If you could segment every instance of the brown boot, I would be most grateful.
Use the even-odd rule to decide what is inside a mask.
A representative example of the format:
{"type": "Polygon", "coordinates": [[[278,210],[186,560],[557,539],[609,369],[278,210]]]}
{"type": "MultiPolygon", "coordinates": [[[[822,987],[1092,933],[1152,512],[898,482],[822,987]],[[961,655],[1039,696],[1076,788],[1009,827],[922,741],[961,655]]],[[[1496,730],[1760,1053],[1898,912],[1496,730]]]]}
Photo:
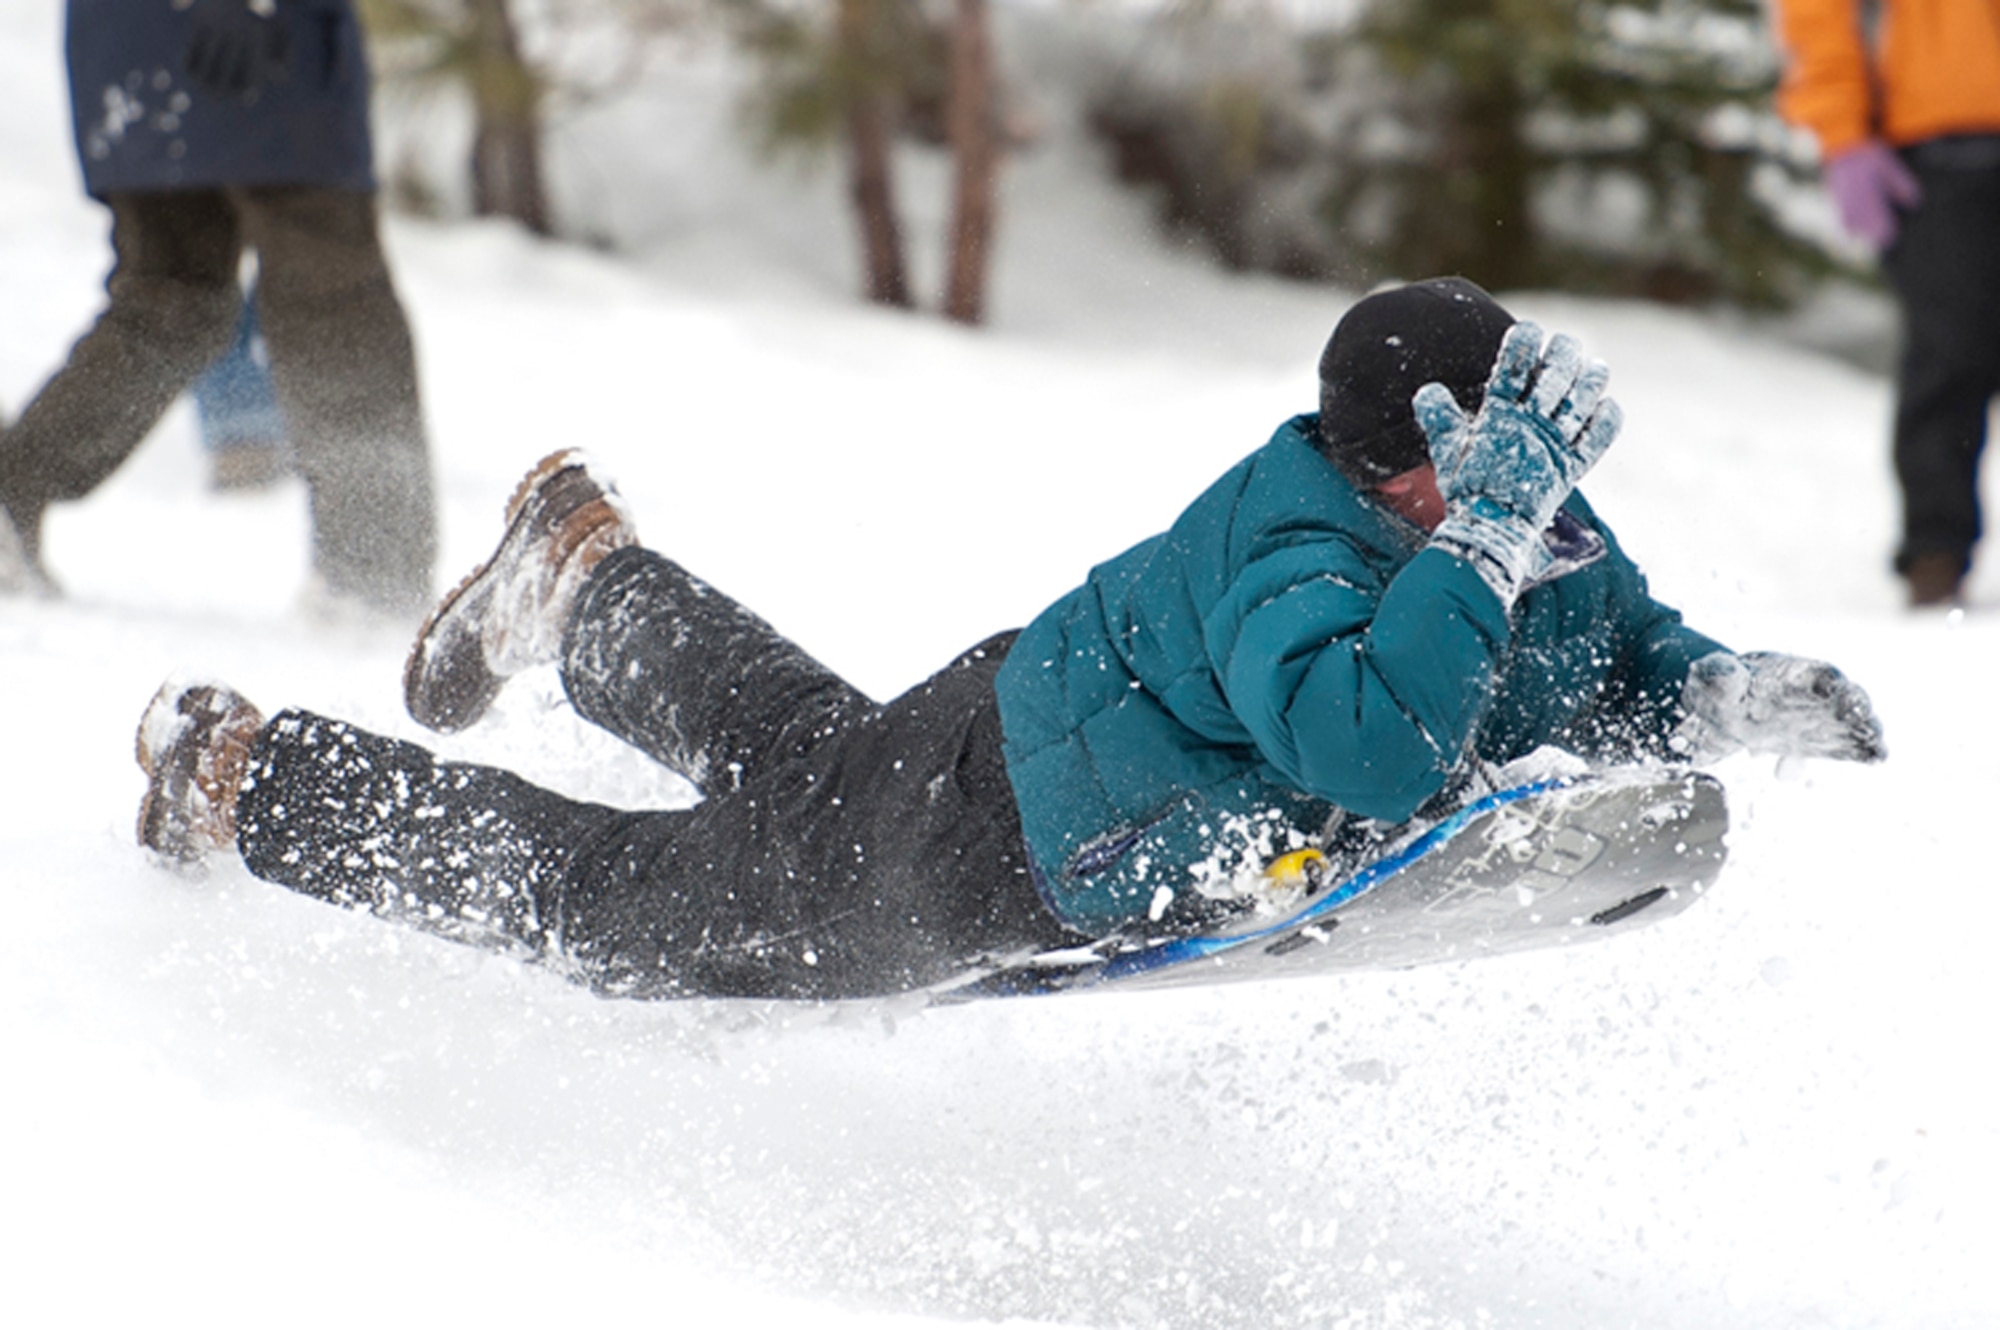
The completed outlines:
{"type": "Polygon", "coordinates": [[[259,491],[271,488],[295,473],[289,449],[281,442],[266,440],[233,442],[210,451],[210,489],[220,494],[259,491]]]}
{"type": "Polygon", "coordinates": [[[576,449],[548,456],[528,473],[507,505],[508,526],[494,554],[445,597],[419,631],[405,667],[405,700],[410,715],[427,728],[446,733],[463,730],[481,717],[509,676],[555,658],[577,593],[598,563],[615,550],[638,542],[625,502],[611,485],[594,474],[588,456],[576,449]]]}
{"type": "Polygon", "coordinates": [[[1919,555],[1911,559],[1903,571],[1908,590],[1908,603],[1911,608],[1932,608],[1954,605],[1959,602],[1965,569],[1963,562],[1958,556],[1948,553],[1936,552],[1919,555]]]}
{"type": "Polygon", "coordinates": [[[221,684],[183,684],[169,681],[158,691],[143,716],[136,736],[136,757],[150,780],[139,811],[137,834],[139,843],[175,863],[193,864],[210,852],[235,845],[235,806],[251,748],[264,719],[259,711],[238,693],[221,684]]]}

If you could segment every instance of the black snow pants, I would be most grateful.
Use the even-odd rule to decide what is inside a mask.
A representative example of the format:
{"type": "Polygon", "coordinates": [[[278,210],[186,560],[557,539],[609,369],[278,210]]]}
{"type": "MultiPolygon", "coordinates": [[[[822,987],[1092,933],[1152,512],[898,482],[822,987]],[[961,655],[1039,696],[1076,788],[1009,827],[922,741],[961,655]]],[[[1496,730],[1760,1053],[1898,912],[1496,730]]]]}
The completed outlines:
{"type": "Polygon", "coordinates": [[[1903,499],[1903,533],[1895,564],[1903,572],[1917,557],[1939,553],[1955,556],[1964,570],[1982,531],[1978,478],[1991,401],[2000,390],[2000,134],[1933,140],[1904,152],[1924,192],[1920,204],[1905,216],[1897,240],[1884,257],[1884,268],[1899,298],[1905,326],[1894,434],[1894,459],[1903,499]]]}
{"type": "Polygon", "coordinates": [[[561,677],[578,712],[690,779],[705,798],[691,809],[631,812],[567,799],[502,770],[439,760],[422,748],[298,710],[277,714],[260,733],[238,807],[239,851],[255,875],[334,902],[362,907],[465,941],[532,954],[602,993],[645,998],[696,996],[832,999],[893,993],[940,982],[989,957],[1075,942],[1044,908],[1032,884],[1003,758],[993,678],[1013,635],[993,637],[893,703],[875,704],[736,603],[657,554],[634,548],[611,555],[586,584],[562,643],[561,677]]]}

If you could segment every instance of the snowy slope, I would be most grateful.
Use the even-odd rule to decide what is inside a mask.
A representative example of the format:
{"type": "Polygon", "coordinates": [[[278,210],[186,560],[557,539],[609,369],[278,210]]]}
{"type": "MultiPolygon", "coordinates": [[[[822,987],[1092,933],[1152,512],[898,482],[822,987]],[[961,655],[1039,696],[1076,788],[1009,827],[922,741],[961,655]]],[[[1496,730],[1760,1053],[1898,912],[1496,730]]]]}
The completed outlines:
{"type": "MultiPolygon", "coordinates": [[[[176,1313],[220,1325],[619,1323],[776,1326],[1965,1327],[1999,1324],[2000,1138],[1987,1092],[1994,919],[1989,846],[2000,634],[1991,613],[1907,617],[1881,564],[1891,531],[1882,383],[1729,322],[1626,305],[1522,296],[1513,302],[1608,357],[1631,426],[1588,489],[1667,597],[1724,640],[1829,656],[1874,690],[1893,750],[1881,769],[1725,764],[1738,820],[1731,865],[1710,900],[1663,927],[1572,952],[1330,981],[914,1011],[603,1003],[540,973],[295,898],[224,864],[197,881],[162,873],[131,847],[133,722],[167,672],[217,674],[268,706],[299,702],[415,738],[397,703],[400,639],[314,628],[291,611],[305,562],[302,493],[212,498],[183,412],[101,493],[51,520],[50,561],[72,594],[61,604],[0,603],[0,1070],[0,1304],[10,1325],[114,1325],[176,1313]]],[[[1105,555],[1161,526],[1201,485],[1311,400],[1312,366],[1339,293],[1228,279],[1151,246],[1141,205],[1101,193],[1072,155],[1052,147],[1012,171],[994,331],[977,335],[851,306],[836,179],[742,176],[730,196],[767,202],[722,235],[664,228],[634,262],[530,243],[504,228],[397,223],[389,238],[418,334],[443,491],[447,575],[484,554],[512,479],[550,446],[585,443],[620,477],[649,539],[750,603],[873,693],[893,694],[990,630],[1021,621],[1105,555]]],[[[50,5],[0,12],[0,399],[17,406],[95,307],[104,224],[74,193],[50,5]]],[[[594,797],[635,804],[681,800],[674,783],[573,720],[550,676],[515,683],[492,722],[446,746],[594,797]]],[[[574,127],[573,153],[637,132],[610,113],[574,127]]],[[[701,101],[710,70],[687,68],[658,95],[701,101]]],[[[662,168],[634,189],[696,188],[662,168]]]]}

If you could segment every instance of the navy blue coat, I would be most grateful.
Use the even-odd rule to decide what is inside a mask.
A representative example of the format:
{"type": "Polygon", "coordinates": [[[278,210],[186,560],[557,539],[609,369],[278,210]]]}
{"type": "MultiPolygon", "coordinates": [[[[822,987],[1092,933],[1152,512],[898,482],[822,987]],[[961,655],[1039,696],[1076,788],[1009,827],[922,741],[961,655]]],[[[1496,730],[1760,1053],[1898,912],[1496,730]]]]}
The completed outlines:
{"type": "Polygon", "coordinates": [[[369,77],[360,27],[350,0],[278,0],[274,21],[289,28],[290,61],[286,73],[246,101],[215,96],[186,77],[182,61],[193,29],[189,13],[170,0],[68,0],[66,46],[76,144],[88,193],[101,199],[110,193],[259,185],[312,185],[372,192],[375,186],[369,128],[369,77]]]}
{"type": "Polygon", "coordinates": [[[1093,935],[1201,913],[1203,894],[1218,894],[1319,833],[1335,810],[1400,823],[1443,788],[1469,752],[1498,763],[1551,743],[1590,754],[1661,753],[1677,721],[1688,665],[1719,647],[1649,596],[1643,577],[1578,494],[1565,507],[1606,541],[1598,561],[1525,592],[1511,614],[1474,570],[1349,485],[1312,445],[1317,418],[1300,416],[1213,485],[1168,530],[1110,561],[1021,632],[996,679],[1008,767],[1039,887],[1062,921],[1093,935]]]}

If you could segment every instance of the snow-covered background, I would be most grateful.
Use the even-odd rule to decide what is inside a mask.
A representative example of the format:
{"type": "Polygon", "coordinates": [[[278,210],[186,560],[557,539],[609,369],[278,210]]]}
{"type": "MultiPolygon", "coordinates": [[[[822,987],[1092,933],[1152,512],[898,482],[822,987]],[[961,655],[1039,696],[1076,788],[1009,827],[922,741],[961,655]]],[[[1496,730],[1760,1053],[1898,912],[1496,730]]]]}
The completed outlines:
{"type": "MultiPolygon", "coordinates": [[[[214,497],[186,408],[100,493],[51,517],[48,558],[70,597],[0,610],[0,1315],[11,1325],[507,1324],[1209,1327],[1963,1327],[2000,1325],[2000,1128],[1993,1105],[1996,767],[2000,581],[1982,577],[1967,615],[1907,615],[1883,566],[1892,526],[1884,383],[1733,319],[1527,294],[1510,302],[1606,356],[1631,425],[1587,488],[1668,599],[1724,640],[1831,657],[1874,691],[1893,750],[1880,769],[1725,764],[1737,819],[1731,865],[1707,902],[1658,928],[1576,951],[1327,981],[916,1010],[605,1003],[544,974],[294,897],[223,863],[200,881],[159,871],[133,847],[132,725],[162,676],[192,671],[418,739],[398,705],[400,637],[316,628],[293,611],[306,563],[302,492],[214,497]]],[[[484,555],[517,473],[555,445],[587,444],[622,482],[648,536],[879,695],[896,693],[990,630],[1023,621],[1100,558],[1148,532],[1313,395],[1313,362],[1345,294],[1223,275],[1157,245],[1141,201],[1113,195],[1060,135],[1009,168],[991,331],[857,307],[837,176],[698,169],[728,149],[719,71],[705,58],[666,64],[645,93],[564,127],[566,196],[641,246],[626,258],[531,242],[505,227],[392,222],[388,240],[417,333],[444,507],[445,577],[484,555]]],[[[79,197],[68,145],[55,4],[0,8],[0,400],[18,408],[97,306],[105,218],[79,197]]],[[[667,779],[573,720],[551,676],[517,681],[488,725],[445,746],[583,794],[636,804],[684,797],[667,779]]],[[[934,272],[943,172],[917,157],[905,182],[922,272],[934,272]]]]}

